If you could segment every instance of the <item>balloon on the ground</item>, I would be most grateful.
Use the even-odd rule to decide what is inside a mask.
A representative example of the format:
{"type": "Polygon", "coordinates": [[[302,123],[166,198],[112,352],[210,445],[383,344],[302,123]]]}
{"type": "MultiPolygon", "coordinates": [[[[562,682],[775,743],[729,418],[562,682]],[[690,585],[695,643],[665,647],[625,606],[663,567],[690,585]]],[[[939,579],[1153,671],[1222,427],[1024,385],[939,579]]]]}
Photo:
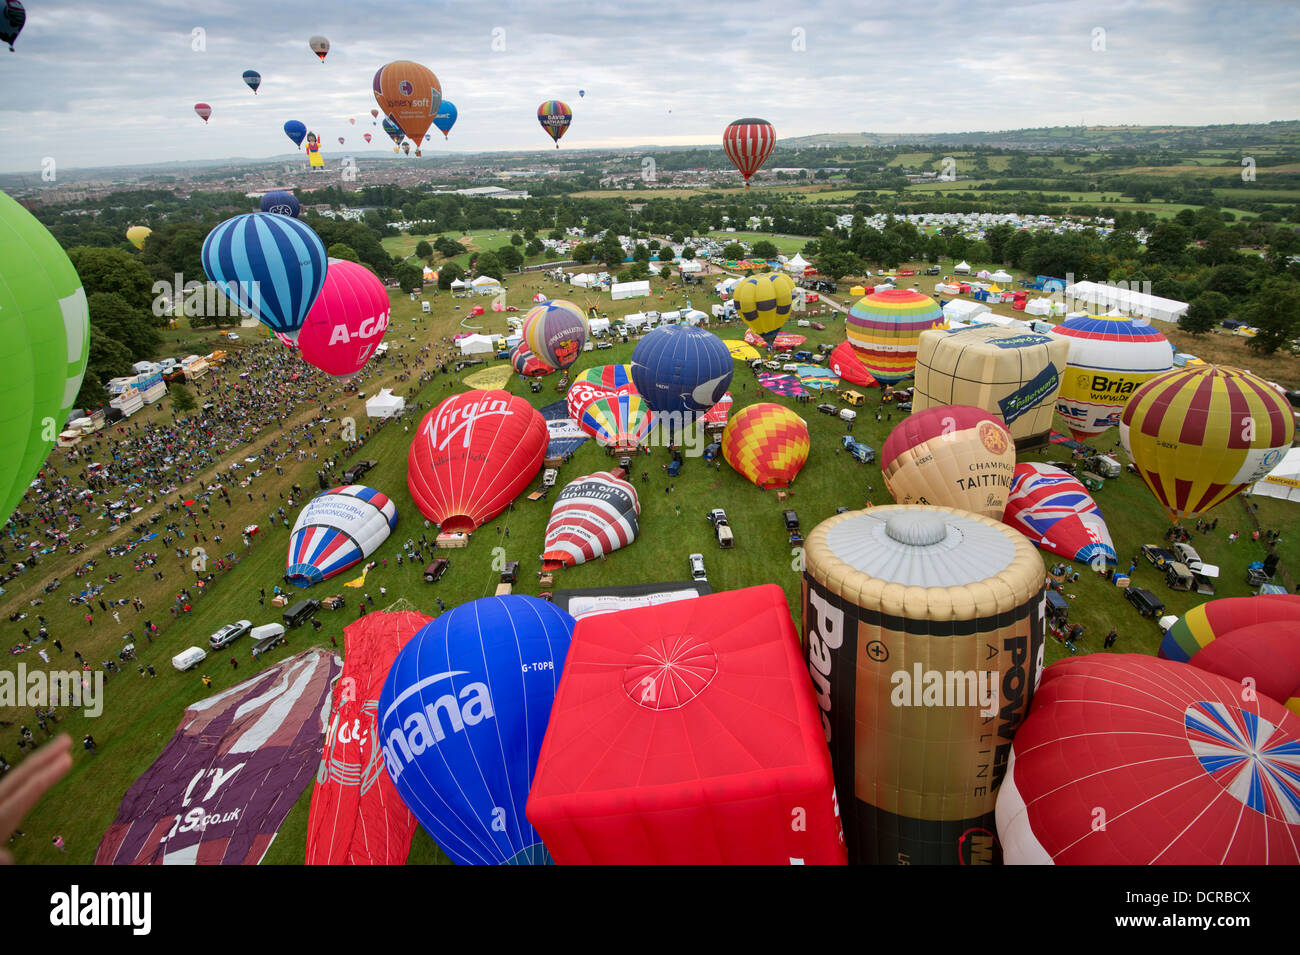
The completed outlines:
{"type": "Polygon", "coordinates": [[[962,404],[981,408],[1001,418],[1018,446],[1044,441],[1051,430],[1054,410],[1070,347],[1063,338],[1024,332],[988,323],[949,330],[933,329],[922,333],[916,348],[914,412],[938,405],[962,404]]]}
{"type": "Polygon", "coordinates": [[[638,533],[639,498],[632,484],[608,472],[599,472],[575,479],[564,487],[558,495],[546,528],[542,558],[542,569],[552,570],[572,566],[599,558],[631,543],[638,533]]]}
{"type": "Polygon", "coordinates": [[[283,129],[287,137],[291,139],[297,146],[301,147],[301,143],[307,137],[307,130],[305,125],[301,121],[291,120],[284,124],[283,129]]]}
{"type": "Polygon", "coordinates": [[[271,329],[295,341],[309,311],[325,281],[327,258],[322,241],[310,227],[296,219],[270,213],[258,212],[236,216],[216,226],[207,236],[202,247],[202,261],[206,274],[235,305],[248,312],[271,329]]]}
{"type": "Polygon", "coordinates": [[[1044,655],[1044,566],[1040,554],[1020,535],[993,519],[951,508],[890,505],[836,515],[816,526],[806,540],[802,621],[805,656],[830,751],[851,864],[992,864],[998,860],[993,828],[995,801],[1010,744],[1033,702],[1044,655]]]}
{"type": "Polygon", "coordinates": [[[408,456],[408,488],[420,511],[445,533],[472,531],[501,512],[538,474],[549,442],[546,420],[527,400],[502,391],[478,390],[448,397],[426,415],[416,430],[408,456]]]}
{"type": "Polygon", "coordinates": [[[79,393],[87,364],[90,330],[86,296],[76,270],[58,242],[36,218],[5,193],[0,193],[0,337],[5,349],[5,373],[0,382],[0,440],[6,452],[0,457],[0,523],[7,521],[42,466],[79,393]]]}
{"type": "Polygon", "coordinates": [[[297,342],[304,360],[331,375],[340,376],[353,374],[365,366],[382,340],[389,324],[390,302],[382,281],[365,267],[347,260],[329,259],[324,283],[299,333],[297,342]]]}
{"type": "Polygon", "coordinates": [[[1246,486],[1265,477],[1290,449],[1296,432],[1292,411],[1286,398],[1257,376],[1228,366],[1202,365],[1169,371],[1151,379],[1136,389],[1121,413],[1120,438],[1146,484],[1174,522],[1204,513],[1241,492],[1246,486]]]}
{"type": "Polygon", "coordinates": [[[572,110],[567,104],[556,100],[549,100],[544,102],[538,107],[537,116],[539,122],[546,133],[551,136],[558,150],[559,139],[564,135],[572,121],[572,110]]]}
{"type": "Polygon", "coordinates": [[[831,353],[828,360],[828,367],[846,382],[864,386],[873,386],[878,384],[875,378],[867,369],[862,358],[848,340],[839,344],[831,353]]]}
{"type": "Polygon", "coordinates": [[[691,416],[705,412],[716,404],[726,392],[734,376],[734,362],[726,344],[711,332],[697,327],[680,325],[663,325],[653,330],[638,342],[633,351],[631,375],[637,389],[656,412],[691,416]]]}
{"type": "Polygon", "coordinates": [[[330,43],[326,37],[318,35],[309,38],[309,45],[311,49],[319,58],[323,62],[330,49],[330,43]]]}
{"type": "Polygon", "coordinates": [[[756,118],[743,118],[732,122],[724,131],[722,140],[725,153],[743,177],[745,187],[749,188],[749,181],[771,154],[776,140],[774,129],[768,121],[756,118]]]}
{"type": "MultiPolygon", "coordinates": [[[[806,336],[781,331],[770,344],[777,351],[791,350],[803,344],[806,340],[806,336]]],[[[769,344],[751,330],[747,329],[744,336],[744,342],[757,348],[762,348],[769,344]]]]}
{"type": "Polygon", "coordinates": [[[534,354],[555,368],[564,369],[571,367],[580,355],[588,333],[588,320],[583,310],[571,302],[563,300],[549,300],[533,307],[525,315],[521,329],[522,339],[534,354]]]}
{"type": "Polygon", "coordinates": [[[845,854],[830,765],[812,690],[804,670],[784,593],[773,584],[585,618],[576,626],[529,797],[527,814],[559,864],[776,865],[845,863],[845,854]]]}
{"type": "Polygon", "coordinates": [[[1280,594],[1269,594],[1248,597],[1224,598],[1204,603],[1188,611],[1166,631],[1158,652],[1159,657],[1180,662],[1192,662],[1209,646],[1228,633],[1277,621],[1290,621],[1300,625],[1300,595],[1280,594]]]}
{"type": "Polygon", "coordinates": [[[14,49],[14,43],[21,31],[25,23],[26,15],[25,9],[20,0],[5,0],[3,8],[0,12],[0,42],[7,43],[12,53],[14,49]]]}
{"type": "Polygon", "coordinates": [[[810,437],[806,422],[791,410],[775,403],[757,403],[746,406],[732,415],[723,433],[721,450],[726,463],[761,489],[789,488],[809,455],[810,437]]]}
{"type": "Polygon", "coordinates": [[[285,577],[294,585],[309,586],[349,569],[371,555],[388,537],[398,520],[396,505],[384,494],[372,488],[356,485],[332,488],[316,496],[299,512],[290,537],[285,577]]]}
{"type": "Polygon", "coordinates": [[[449,133],[455,124],[459,113],[453,103],[444,99],[441,104],[432,124],[439,130],[443,132],[445,138],[449,138],[449,133]]]}
{"type": "Polygon", "coordinates": [[[526,344],[521,341],[511,351],[511,362],[515,372],[525,377],[542,377],[552,373],[556,370],[531,352],[526,344]]]}
{"type": "Polygon", "coordinates": [[[212,112],[212,107],[206,103],[201,102],[195,104],[194,109],[196,113],[206,124],[212,112]]]}
{"type": "Polygon", "coordinates": [[[152,232],[151,228],[144,226],[131,226],[126,231],[126,238],[138,249],[142,249],[146,240],[152,232]]]}
{"type": "Polygon", "coordinates": [[[573,618],[549,602],[525,596],[487,597],[457,606],[422,628],[400,653],[387,676],[379,701],[379,724],[388,774],[405,802],[446,855],[458,864],[548,864],[553,859],[524,814],[529,792],[574,625],[573,618]]]}
{"type": "Polygon", "coordinates": [[[246,84],[256,95],[257,91],[261,84],[262,80],[260,73],[251,69],[243,71],[242,78],[246,84]]]}
{"type": "Polygon", "coordinates": [[[1084,485],[1070,474],[1057,467],[1037,462],[1016,463],[1003,519],[1007,525],[1019,531],[1037,546],[1070,560],[1088,563],[1099,569],[1117,562],[1117,556],[1111,537],[1097,505],[1084,485]]]}
{"type": "Polygon", "coordinates": [[[1191,666],[1144,655],[1096,654],[1057,662],[1045,671],[1031,713],[1015,736],[997,806],[997,828],[1007,864],[1225,866],[1300,863],[1300,789],[1296,786],[1300,745],[1300,717],[1263,695],[1244,702],[1242,684],[1191,666]]]}
{"type": "Polygon", "coordinates": [[[1097,316],[1082,315],[1068,318],[1047,333],[1065,338],[1069,343],[1068,361],[1056,407],[1075,439],[1085,440],[1118,425],[1123,407],[1137,387],[1157,374],[1171,369],[1173,352],[1167,339],[1151,325],[1120,315],[1097,316]]]}
{"type": "Polygon", "coordinates": [[[897,504],[931,504],[965,509],[1001,521],[1015,470],[1015,449],[1008,431],[995,417],[981,409],[958,405],[939,406],[909,415],[891,431],[882,448],[880,462],[886,488],[897,504]]]}
{"type": "Polygon", "coordinates": [[[1192,666],[1227,677],[1253,693],[1261,694],[1284,705],[1288,709],[1300,717],[1300,609],[1293,606],[1291,618],[1250,625],[1220,635],[1189,661],[1192,666]]]}
{"type": "Polygon", "coordinates": [[[917,362],[917,349],[921,334],[943,323],[943,313],[935,301],[922,293],[908,289],[886,289],[862,298],[852,308],[846,318],[846,332],[849,343],[856,348],[862,364],[876,380],[885,383],[896,383],[912,374],[917,362]]]}
{"type": "Polygon", "coordinates": [[[372,90],[379,107],[417,147],[416,156],[422,155],[418,147],[437,113],[442,100],[441,86],[435,74],[426,67],[412,61],[402,60],[388,63],[375,72],[372,82],[372,90]]]}
{"type": "Polygon", "coordinates": [[[637,390],[630,377],[628,365],[605,365],[585,370],[572,382],[566,394],[566,402],[570,415],[582,430],[596,439],[601,446],[616,450],[634,450],[649,436],[653,413],[647,401],[637,390]]]}
{"type": "Polygon", "coordinates": [[[776,272],[751,276],[741,281],[734,290],[733,297],[740,315],[746,326],[770,345],[788,318],[791,310],[794,281],[784,273],[776,272]]]}
{"type": "Polygon", "coordinates": [[[297,218],[300,212],[300,203],[296,196],[291,192],[283,190],[274,190],[263,195],[259,204],[260,211],[297,218]]]}

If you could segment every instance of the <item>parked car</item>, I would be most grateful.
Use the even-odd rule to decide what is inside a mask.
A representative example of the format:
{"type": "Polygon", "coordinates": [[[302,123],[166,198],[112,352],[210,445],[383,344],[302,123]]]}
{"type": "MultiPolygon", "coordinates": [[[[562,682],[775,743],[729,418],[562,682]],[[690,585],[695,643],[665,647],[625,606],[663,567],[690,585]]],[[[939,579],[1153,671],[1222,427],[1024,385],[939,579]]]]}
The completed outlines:
{"type": "Polygon", "coordinates": [[[861,463],[870,463],[874,461],[875,453],[873,448],[855,440],[848,434],[841,436],[842,447],[849,452],[849,454],[861,463]]]}
{"type": "Polygon", "coordinates": [[[595,345],[598,350],[610,349],[613,347],[612,343],[602,340],[595,345]]]}
{"type": "Polygon", "coordinates": [[[1149,591],[1142,588],[1128,587],[1125,592],[1125,597],[1138,611],[1143,617],[1156,617],[1163,613],[1165,606],[1156,596],[1149,591]]]}
{"type": "Polygon", "coordinates": [[[1199,572],[1202,568],[1203,563],[1201,558],[1197,552],[1190,544],[1181,542],[1172,544],[1172,549],[1180,561],[1185,564],[1190,571],[1195,572],[1199,572]]]}
{"type": "Polygon", "coordinates": [[[823,323],[816,321],[812,321],[810,324],[813,329],[821,331],[825,331],[825,326],[823,323]]]}
{"type": "Polygon", "coordinates": [[[1165,567],[1165,582],[1170,589],[1178,591],[1191,591],[1195,586],[1195,581],[1191,572],[1186,565],[1180,562],[1172,562],[1165,567]]]}
{"type": "Polygon", "coordinates": [[[316,613],[320,606],[320,600],[309,598],[300,601],[289,608],[284,612],[283,618],[287,627],[294,628],[300,626],[316,613]]]}
{"type": "Polygon", "coordinates": [[[343,484],[347,485],[356,484],[361,476],[377,465],[377,462],[372,460],[364,460],[355,463],[343,472],[342,479],[343,484]]]}
{"type": "Polygon", "coordinates": [[[716,527],[719,524],[727,524],[728,520],[724,509],[716,508],[707,513],[706,518],[712,526],[716,527]]]}
{"type": "Polygon", "coordinates": [[[707,576],[705,568],[703,556],[699,553],[690,554],[688,559],[692,580],[699,581],[707,580],[707,576]]]}
{"type": "Polygon", "coordinates": [[[214,650],[219,650],[229,645],[252,630],[251,621],[241,620],[235,623],[227,625],[211,635],[209,639],[209,647],[214,650]]]}
{"type": "Polygon", "coordinates": [[[782,511],[782,517],[787,530],[793,530],[798,529],[800,524],[798,516],[794,510],[788,509],[782,511]]]}
{"type": "Polygon", "coordinates": [[[839,408],[835,404],[823,403],[817,406],[817,410],[825,414],[833,416],[838,415],[839,408]]]}
{"type": "Polygon", "coordinates": [[[449,567],[449,560],[445,558],[437,558],[428,564],[425,568],[423,574],[424,582],[429,583],[436,583],[445,573],[449,567]]]}
{"type": "Polygon", "coordinates": [[[500,582],[507,584],[514,584],[517,580],[520,561],[507,561],[504,567],[500,574],[500,582]]]}
{"type": "Polygon", "coordinates": [[[792,357],[798,361],[803,362],[810,362],[813,358],[813,353],[806,350],[795,351],[792,357]]]}
{"type": "Polygon", "coordinates": [[[1157,569],[1162,569],[1166,566],[1177,561],[1177,556],[1171,551],[1157,545],[1145,544],[1141,549],[1143,557],[1157,569]]]}
{"type": "Polygon", "coordinates": [[[343,609],[345,606],[345,598],[340,595],[331,595],[322,599],[321,604],[322,607],[331,611],[343,609]]]}

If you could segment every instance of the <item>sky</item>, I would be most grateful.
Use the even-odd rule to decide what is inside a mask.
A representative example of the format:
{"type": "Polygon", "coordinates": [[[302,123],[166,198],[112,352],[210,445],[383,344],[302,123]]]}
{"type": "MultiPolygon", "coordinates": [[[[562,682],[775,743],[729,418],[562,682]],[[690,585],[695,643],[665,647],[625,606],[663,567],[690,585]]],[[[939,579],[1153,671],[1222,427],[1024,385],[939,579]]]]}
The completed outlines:
{"type": "Polygon", "coordinates": [[[426,153],[554,148],[535,117],[543,100],[563,99],[575,112],[561,149],[718,144],[724,126],[741,116],[765,117],[781,138],[827,132],[954,132],[1071,125],[1192,125],[1296,119],[1300,111],[1300,5],[1291,0],[1221,3],[1186,0],[1019,2],[1015,0],[927,0],[923,3],[671,0],[610,4],[581,0],[374,3],[363,0],[190,0],[24,0],[28,19],[12,53],[0,48],[0,172],[39,172],[47,157],[68,168],[227,157],[268,158],[293,151],[282,124],[295,118],[322,135],[326,156],[392,152],[379,126],[372,126],[370,79],[383,63],[410,58],[429,67],[461,114],[449,140],[427,143],[426,153]],[[307,45],[314,34],[327,36],[332,48],[323,64],[307,45]],[[260,71],[264,81],[256,97],[240,79],[245,68],[260,71]],[[206,126],[192,108],[201,100],[214,110],[206,126]]]}

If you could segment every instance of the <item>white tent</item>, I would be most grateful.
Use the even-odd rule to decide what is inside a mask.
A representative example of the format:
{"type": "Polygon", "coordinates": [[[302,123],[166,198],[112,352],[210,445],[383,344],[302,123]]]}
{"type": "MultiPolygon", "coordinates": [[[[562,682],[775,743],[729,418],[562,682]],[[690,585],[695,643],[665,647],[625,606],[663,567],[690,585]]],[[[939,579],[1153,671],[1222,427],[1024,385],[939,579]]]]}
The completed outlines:
{"type": "Polygon", "coordinates": [[[1008,283],[1014,281],[1014,277],[1004,270],[998,270],[991,275],[992,280],[999,283],[1008,283]]]}
{"type": "Polygon", "coordinates": [[[571,276],[571,282],[572,285],[584,288],[592,288],[596,283],[596,277],[588,273],[581,273],[571,276]]]}
{"type": "Polygon", "coordinates": [[[715,292],[720,295],[725,294],[730,294],[739,283],[739,279],[733,277],[729,277],[721,281],[715,285],[715,292]]]}
{"type": "Polygon", "coordinates": [[[610,290],[613,300],[621,300],[636,297],[650,297],[650,284],[648,280],[611,284],[610,290]]]}
{"type": "Polygon", "coordinates": [[[984,280],[992,278],[992,274],[988,270],[984,269],[977,272],[977,278],[984,280]]]}
{"type": "Polygon", "coordinates": [[[796,255],[785,263],[783,267],[787,271],[799,275],[803,275],[805,270],[810,264],[798,252],[796,255]]]}
{"type": "Polygon", "coordinates": [[[694,309],[688,309],[683,314],[684,321],[691,326],[695,326],[708,323],[708,315],[700,310],[694,309]]]}
{"type": "Polygon", "coordinates": [[[607,332],[611,321],[607,318],[594,318],[589,320],[589,331],[593,333],[600,332],[607,332]]]}
{"type": "Polygon", "coordinates": [[[680,271],[684,273],[697,273],[703,270],[702,264],[694,260],[685,260],[681,262],[680,271]]]}
{"type": "Polygon", "coordinates": [[[400,414],[404,411],[406,402],[404,397],[394,395],[390,389],[385,388],[367,400],[365,404],[367,415],[372,418],[390,418],[400,414]]]}
{"type": "Polygon", "coordinates": [[[1261,480],[1255,483],[1252,488],[1252,493],[1286,500],[1300,502],[1300,448],[1292,448],[1272,471],[1261,480]]]}
{"type": "Polygon", "coordinates": [[[993,312],[987,305],[966,299],[959,299],[947,302],[942,308],[945,317],[949,322],[956,321],[967,323],[976,323],[988,321],[987,316],[993,312]]]}
{"type": "Polygon", "coordinates": [[[450,289],[454,291],[457,290],[461,290],[467,287],[467,283],[458,278],[452,280],[450,284],[450,289]]]}
{"type": "Polygon", "coordinates": [[[970,266],[967,262],[963,261],[954,267],[954,273],[963,274],[969,274],[971,270],[970,266]]]}
{"type": "Polygon", "coordinates": [[[1050,315],[1052,310],[1052,299],[1044,297],[1033,299],[1027,302],[1024,310],[1027,315],[1043,317],[1050,315]]]}
{"type": "Polygon", "coordinates": [[[957,285],[950,285],[942,283],[936,283],[934,287],[935,293],[942,295],[955,295],[960,293],[960,287],[957,285]]]}
{"type": "Polygon", "coordinates": [[[496,350],[495,344],[496,340],[495,336],[473,334],[460,339],[456,342],[463,355],[469,355],[490,353],[496,350]]]}
{"type": "Polygon", "coordinates": [[[496,294],[502,291],[502,287],[499,280],[490,276],[479,276],[470,283],[473,289],[476,294],[496,294]]]}
{"type": "Polygon", "coordinates": [[[1091,306],[1111,309],[1132,316],[1177,323],[1188,309],[1188,303],[1172,300],[1117,286],[1087,281],[1079,282],[1067,287],[1064,292],[1065,299],[1072,304],[1082,303],[1091,306]]]}
{"type": "Polygon", "coordinates": [[[627,315],[623,318],[625,323],[629,328],[635,329],[639,329],[645,326],[648,320],[646,314],[638,312],[627,315]]]}

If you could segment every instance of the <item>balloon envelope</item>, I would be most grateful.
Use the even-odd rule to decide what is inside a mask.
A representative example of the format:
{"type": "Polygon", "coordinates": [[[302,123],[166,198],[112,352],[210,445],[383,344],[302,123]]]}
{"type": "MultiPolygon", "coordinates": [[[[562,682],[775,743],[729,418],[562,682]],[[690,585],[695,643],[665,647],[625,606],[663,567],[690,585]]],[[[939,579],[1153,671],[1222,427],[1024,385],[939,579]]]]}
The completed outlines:
{"type": "Polygon", "coordinates": [[[792,483],[808,457],[810,438],[806,422],[786,407],[772,403],[750,404],[732,415],[723,433],[721,448],[724,458],[730,466],[760,488],[787,488],[792,483]]]}
{"type": "Polygon", "coordinates": [[[260,86],[262,81],[262,77],[257,71],[251,70],[245,70],[242,75],[243,80],[255,94],[260,86]]]}
{"type": "Polygon", "coordinates": [[[403,60],[389,63],[381,67],[373,77],[372,90],[380,109],[394,121],[407,138],[418,144],[422,141],[441,104],[442,96],[440,83],[432,71],[418,63],[403,60]]]}
{"type": "Polygon", "coordinates": [[[541,377],[552,373],[556,370],[534,355],[525,343],[522,341],[511,350],[511,362],[515,372],[524,377],[541,377]]]}
{"type": "Polygon", "coordinates": [[[282,215],[294,218],[298,217],[300,210],[300,202],[292,192],[277,190],[265,194],[260,201],[260,211],[282,215]]]}
{"type": "Polygon", "coordinates": [[[382,340],[389,323],[390,302],[382,282],[367,268],[347,260],[329,259],[323,287],[310,310],[298,337],[298,344],[304,360],[331,375],[339,376],[352,374],[364,367],[382,340]]]}
{"type": "Polygon", "coordinates": [[[1008,431],[992,414],[970,406],[939,406],[909,415],[893,429],[882,447],[880,462],[886,487],[898,504],[931,504],[965,509],[1001,521],[1015,470],[1015,449],[1008,431]]]}
{"type": "Polygon", "coordinates": [[[212,112],[212,108],[209,104],[200,102],[195,104],[194,111],[206,124],[212,112]]]}
{"type": "Polygon", "coordinates": [[[295,586],[309,586],[355,566],[375,551],[388,537],[398,518],[395,504],[381,492],[369,487],[350,485],[331,489],[316,496],[300,511],[291,533],[285,576],[295,586]]]}
{"type": "Polygon", "coordinates": [[[401,797],[442,849],[456,864],[547,864],[553,860],[524,814],[527,798],[574,625],[572,618],[549,602],[523,595],[478,599],[454,608],[422,628],[397,656],[379,697],[379,724],[387,770],[401,797]]]}
{"type": "Polygon", "coordinates": [[[324,36],[316,35],[309,38],[309,45],[311,49],[319,58],[323,62],[330,49],[330,43],[324,36]]]}
{"type": "Polygon", "coordinates": [[[1091,563],[1098,566],[1117,562],[1117,555],[1108,530],[1097,506],[1082,483],[1060,468],[1036,462],[1023,462],[1016,465],[1003,518],[1003,522],[1024,534],[1034,544],[1069,560],[1091,563]]]}
{"type": "Polygon", "coordinates": [[[1189,662],[1221,635],[1244,628],[1280,620],[1300,621],[1300,595],[1272,594],[1235,598],[1225,598],[1206,602],[1190,610],[1167,630],[1158,651],[1159,657],[1180,662],[1189,662]]]}
{"type": "Polygon", "coordinates": [[[575,479],[564,487],[558,495],[546,528],[542,564],[543,570],[552,570],[583,563],[610,553],[631,543],[638,534],[639,499],[633,485],[609,472],[599,472],[575,479]]]}
{"type": "Polygon", "coordinates": [[[538,107],[537,114],[538,120],[545,132],[551,136],[558,148],[559,140],[567,130],[572,120],[572,110],[568,105],[560,101],[551,100],[544,102],[538,107]]]}
{"type": "Polygon", "coordinates": [[[776,141],[774,129],[768,121],[756,118],[745,118],[734,121],[723,132],[723,146],[725,153],[741,174],[747,188],[750,179],[770,156],[776,141]]]}
{"type": "Polygon", "coordinates": [[[0,42],[8,43],[11,53],[14,48],[14,43],[25,23],[26,13],[22,3],[18,0],[5,0],[3,7],[0,11],[0,42]]]}
{"type": "Polygon", "coordinates": [[[847,340],[836,347],[831,353],[828,360],[828,367],[841,378],[849,383],[867,386],[872,386],[878,383],[868,370],[854,347],[847,340]]]}
{"type": "Polygon", "coordinates": [[[793,279],[783,273],[768,273],[747,277],[736,286],[733,295],[740,315],[747,327],[769,344],[773,342],[790,314],[794,287],[793,279]]]}
{"type": "Polygon", "coordinates": [[[521,329],[523,338],[532,352],[544,361],[558,369],[565,369],[573,365],[581,352],[588,334],[588,320],[583,310],[571,302],[560,300],[551,300],[535,306],[526,313],[521,329]]]}
{"type": "Polygon", "coordinates": [[[126,230],[126,238],[138,249],[142,249],[145,242],[148,237],[152,232],[151,228],[144,226],[132,226],[126,230]]]}
{"type": "Polygon", "coordinates": [[[458,111],[454,104],[449,101],[443,100],[433,122],[437,129],[443,132],[446,139],[458,116],[458,111]]]}
{"type": "Polygon", "coordinates": [[[364,140],[368,143],[372,141],[372,135],[369,133],[364,133],[363,136],[364,140]]]}
{"type": "Polygon", "coordinates": [[[921,334],[943,322],[943,312],[934,300],[914,290],[906,289],[887,289],[862,298],[854,305],[846,319],[847,340],[857,349],[862,363],[874,378],[883,383],[895,383],[911,375],[916,365],[917,347],[921,334]]]}
{"type": "Polygon", "coordinates": [[[285,133],[296,145],[300,146],[302,142],[306,137],[307,133],[306,125],[299,121],[287,121],[283,127],[285,133]]]}
{"type": "Polygon", "coordinates": [[[629,365],[608,365],[587,369],[575,378],[565,396],[570,415],[584,432],[596,438],[600,446],[616,450],[634,450],[648,437],[652,420],[652,409],[631,381],[629,365]]]}
{"type": "Polygon", "coordinates": [[[681,325],[664,325],[653,330],[638,342],[633,351],[631,375],[637,389],[655,412],[683,414],[687,420],[712,408],[726,392],[734,375],[734,363],[727,345],[711,332],[697,327],[681,325]]]}

